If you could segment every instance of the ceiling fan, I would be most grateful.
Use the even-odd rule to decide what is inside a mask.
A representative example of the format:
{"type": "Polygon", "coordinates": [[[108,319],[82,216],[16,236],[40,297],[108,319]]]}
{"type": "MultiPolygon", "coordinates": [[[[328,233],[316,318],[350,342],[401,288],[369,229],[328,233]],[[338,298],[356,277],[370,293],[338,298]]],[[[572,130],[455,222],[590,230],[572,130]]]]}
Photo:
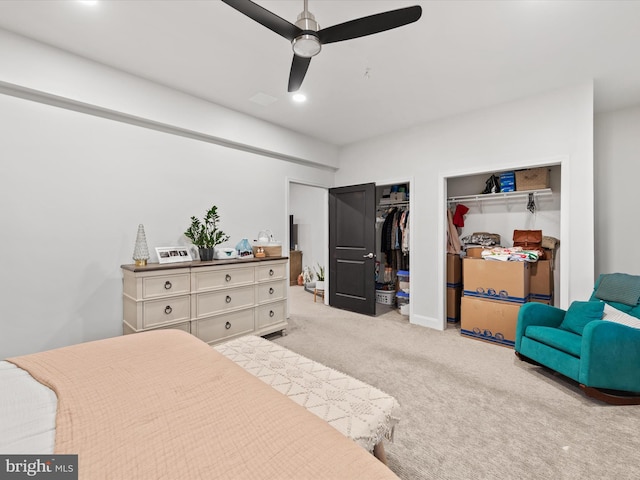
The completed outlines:
{"type": "Polygon", "coordinates": [[[223,2],[290,41],[294,52],[289,79],[288,88],[289,92],[297,91],[300,87],[307,71],[312,57],[319,53],[322,45],[361,37],[385,31],[415,22],[421,17],[422,11],[421,6],[413,6],[385,12],[364,17],[322,29],[318,25],[313,14],[308,10],[308,0],[304,0],[304,10],[298,16],[297,21],[293,24],[249,0],[222,0],[223,2]]]}

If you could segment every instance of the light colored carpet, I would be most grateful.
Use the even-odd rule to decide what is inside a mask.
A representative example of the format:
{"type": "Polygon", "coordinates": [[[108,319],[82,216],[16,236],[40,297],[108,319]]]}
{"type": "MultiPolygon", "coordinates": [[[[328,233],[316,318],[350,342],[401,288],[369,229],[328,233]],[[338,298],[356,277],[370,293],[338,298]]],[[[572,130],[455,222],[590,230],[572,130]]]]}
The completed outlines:
{"type": "Polygon", "coordinates": [[[455,327],[442,332],[408,324],[407,318],[393,311],[377,317],[364,316],[314,303],[313,296],[299,287],[290,287],[290,323],[286,337],[273,336],[272,340],[298,353],[371,384],[395,396],[401,406],[401,420],[396,430],[395,442],[386,444],[389,466],[401,479],[640,479],[640,406],[610,406],[584,396],[576,386],[544,369],[519,361],[511,349],[463,337],[455,327]]]}

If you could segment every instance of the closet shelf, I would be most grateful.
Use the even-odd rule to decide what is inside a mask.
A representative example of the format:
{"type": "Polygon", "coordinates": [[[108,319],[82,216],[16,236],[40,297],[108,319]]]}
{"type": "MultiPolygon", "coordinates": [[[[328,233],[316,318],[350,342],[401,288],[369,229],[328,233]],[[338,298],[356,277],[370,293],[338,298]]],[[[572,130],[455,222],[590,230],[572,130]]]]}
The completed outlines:
{"type": "Polygon", "coordinates": [[[387,203],[382,203],[382,202],[378,204],[378,208],[388,208],[396,206],[409,206],[410,202],[407,200],[405,201],[394,201],[387,203]]]}
{"type": "Polygon", "coordinates": [[[553,191],[549,188],[544,189],[523,191],[504,192],[489,194],[485,194],[465,195],[448,197],[447,201],[450,203],[465,201],[471,201],[502,200],[521,198],[528,198],[529,194],[533,193],[534,197],[538,197],[552,195],[553,191]]]}

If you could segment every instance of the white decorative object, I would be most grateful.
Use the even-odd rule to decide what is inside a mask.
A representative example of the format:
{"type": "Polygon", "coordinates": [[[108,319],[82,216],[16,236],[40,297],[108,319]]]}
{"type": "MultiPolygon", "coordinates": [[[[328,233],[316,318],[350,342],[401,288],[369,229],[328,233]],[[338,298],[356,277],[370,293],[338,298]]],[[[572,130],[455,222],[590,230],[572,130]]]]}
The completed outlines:
{"type": "Polygon", "coordinates": [[[146,240],[146,237],[143,225],[139,224],[133,256],[134,261],[137,266],[145,266],[149,257],[149,252],[146,240]]]}
{"type": "Polygon", "coordinates": [[[172,246],[168,247],[156,247],[156,251],[158,258],[160,264],[170,263],[189,262],[193,260],[189,247],[185,246],[172,246]]]}
{"type": "Polygon", "coordinates": [[[628,326],[632,328],[640,329],[640,319],[621,311],[605,303],[604,307],[603,318],[601,319],[628,326]]]}

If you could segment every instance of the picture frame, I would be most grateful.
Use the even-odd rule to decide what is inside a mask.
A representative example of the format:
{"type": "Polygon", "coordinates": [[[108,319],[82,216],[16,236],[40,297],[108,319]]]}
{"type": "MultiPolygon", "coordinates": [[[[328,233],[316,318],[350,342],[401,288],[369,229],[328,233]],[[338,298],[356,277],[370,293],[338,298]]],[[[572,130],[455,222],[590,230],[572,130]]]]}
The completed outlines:
{"type": "Polygon", "coordinates": [[[193,261],[191,253],[188,247],[184,246],[171,246],[169,247],[155,247],[158,258],[160,264],[176,263],[185,262],[189,262],[193,261]]]}

